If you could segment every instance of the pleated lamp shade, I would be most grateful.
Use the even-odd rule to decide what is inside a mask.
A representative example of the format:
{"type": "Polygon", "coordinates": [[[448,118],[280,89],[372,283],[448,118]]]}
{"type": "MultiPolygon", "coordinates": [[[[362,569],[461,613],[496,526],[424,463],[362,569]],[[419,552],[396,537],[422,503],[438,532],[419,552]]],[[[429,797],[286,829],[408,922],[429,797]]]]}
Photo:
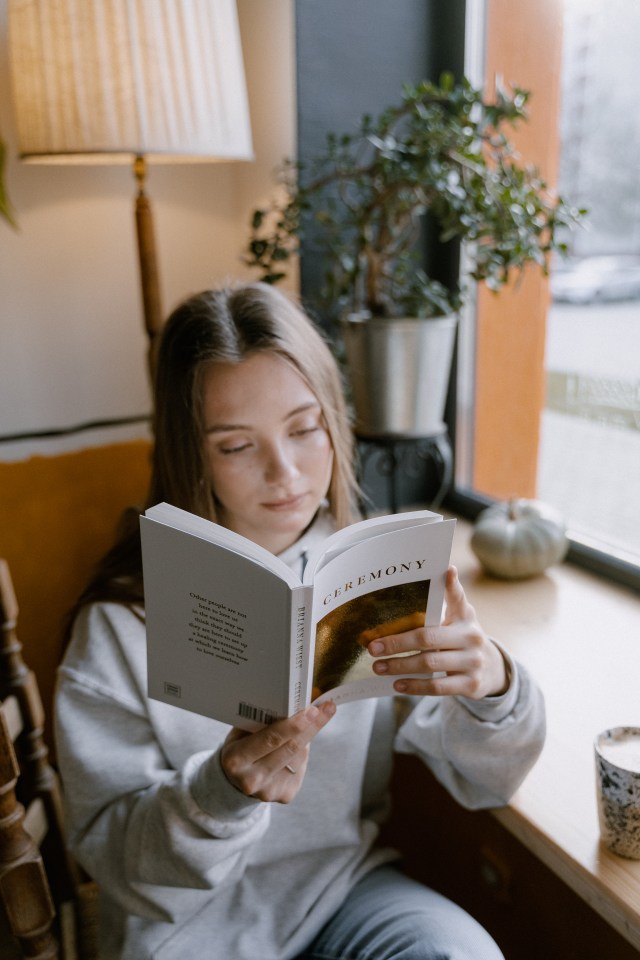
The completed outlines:
{"type": "Polygon", "coordinates": [[[144,320],[149,339],[149,365],[153,377],[154,343],[163,321],[151,206],[144,190],[146,161],[183,162],[252,159],[252,141],[238,21],[235,0],[9,0],[9,56],[21,159],[32,162],[77,162],[108,163],[133,161],[138,187],[135,211],[144,320]]]}
{"type": "Polygon", "coordinates": [[[244,73],[235,0],[10,0],[9,13],[10,64],[21,158],[32,161],[89,162],[129,161],[133,155],[164,162],[252,158],[252,144],[244,73]]]}

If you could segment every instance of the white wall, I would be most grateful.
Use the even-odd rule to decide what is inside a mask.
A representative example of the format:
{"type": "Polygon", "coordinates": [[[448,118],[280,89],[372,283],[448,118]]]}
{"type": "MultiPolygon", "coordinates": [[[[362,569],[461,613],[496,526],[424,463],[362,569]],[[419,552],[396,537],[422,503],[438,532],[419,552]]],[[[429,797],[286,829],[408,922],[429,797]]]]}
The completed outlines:
{"type": "MultiPolygon", "coordinates": [[[[15,123],[10,92],[7,44],[7,0],[0,0],[0,130],[8,148],[7,183],[20,228],[17,234],[0,222],[0,461],[33,452],[35,446],[1,443],[6,435],[73,426],[84,422],[144,415],[149,409],[146,352],[133,217],[135,183],[129,167],[38,166],[22,164],[17,158],[15,123]]],[[[293,0],[238,0],[256,160],[251,163],[151,167],[146,188],[153,205],[164,313],[186,295],[231,277],[251,275],[241,261],[250,210],[273,191],[272,171],[283,156],[293,153],[295,141],[294,50],[293,0]]]]}

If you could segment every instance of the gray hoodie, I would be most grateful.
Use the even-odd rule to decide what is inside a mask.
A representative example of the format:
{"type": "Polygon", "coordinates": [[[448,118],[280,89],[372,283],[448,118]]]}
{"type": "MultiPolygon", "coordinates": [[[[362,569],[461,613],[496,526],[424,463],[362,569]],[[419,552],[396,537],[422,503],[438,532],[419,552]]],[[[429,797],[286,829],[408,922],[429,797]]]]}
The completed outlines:
{"type": "MultiPolygon", "coordinates": [[[[541,694],[522,667],[510,660],[512,684],[505,695],[484,700],[385,697],[341,705],[335,716],[314,740],[303,786],[290,805],[270,804],[243,795],[225,779],[218,752],[230,728],[222,724],[146,698],[146,643],[143,611],[107,603],[92,605],[81,613],[59,674],[56,701],[57,754],[65,792],[70,843],[76,857],[101,888],[101,960],[183,959],[191,956],[246,960],[289,960],[304,949],[364,873],[396,855],[375,845],[379,827],[388,814],[388,787],[393,751],[418,754],[463,805],[473,808],[502,805],[509,799],[539,754],[544,739],[544,708],[541,694]]],[[[282,556],[299,573],[303,555],[330,532],[324,517],[282,556]]]]}

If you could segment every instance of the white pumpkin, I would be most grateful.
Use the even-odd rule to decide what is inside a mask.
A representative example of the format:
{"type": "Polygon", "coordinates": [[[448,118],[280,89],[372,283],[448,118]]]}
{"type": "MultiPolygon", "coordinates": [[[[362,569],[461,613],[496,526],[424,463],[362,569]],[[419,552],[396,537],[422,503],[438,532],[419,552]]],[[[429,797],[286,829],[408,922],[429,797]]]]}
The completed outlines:
{"type": "Polygon", "coordinates": [[[510,579],[526,578],[543,572],[547,567],[562,560],[566,554],[568,546],[564,522],[556,511],[539,501],[523,499],[515,499],[509,501],[496,503],[486,509],[478,516],[471,539],[471,548],[486,571],[498,577],[510,579]]]}

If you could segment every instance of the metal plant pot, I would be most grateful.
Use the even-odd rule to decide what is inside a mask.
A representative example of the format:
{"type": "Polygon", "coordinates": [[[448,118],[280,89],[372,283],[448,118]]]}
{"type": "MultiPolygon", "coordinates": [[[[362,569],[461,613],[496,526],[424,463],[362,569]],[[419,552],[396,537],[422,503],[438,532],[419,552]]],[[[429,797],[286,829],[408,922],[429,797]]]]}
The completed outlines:
{"type": "Polygon", "coordinates": [[[341,321],[356,419],[356,431],[363,436],[399,435],[418,437],[435,436],[445,430],[443,419],[457,324],[457,316],[434,318],[373,318],[365,314],[352,314],[341,321]]]}

